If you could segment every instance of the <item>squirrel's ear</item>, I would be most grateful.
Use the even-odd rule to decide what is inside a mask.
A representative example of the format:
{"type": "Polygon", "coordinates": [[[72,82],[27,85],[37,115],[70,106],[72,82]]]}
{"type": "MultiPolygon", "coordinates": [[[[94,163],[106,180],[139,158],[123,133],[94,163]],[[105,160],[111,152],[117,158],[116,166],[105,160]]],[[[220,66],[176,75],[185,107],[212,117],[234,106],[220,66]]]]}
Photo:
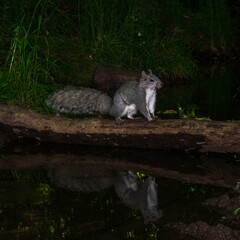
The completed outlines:
{"type": "Polygon", "coordinates": [[[152,70],[150,69],[148,69],[148,74],[152,74],[152,70]]]}
{"type": "Polygon", "coordinates": [[[145,79],[146,79],[147,75],[145,71],[142,71],[142,78],[145,79]]]}

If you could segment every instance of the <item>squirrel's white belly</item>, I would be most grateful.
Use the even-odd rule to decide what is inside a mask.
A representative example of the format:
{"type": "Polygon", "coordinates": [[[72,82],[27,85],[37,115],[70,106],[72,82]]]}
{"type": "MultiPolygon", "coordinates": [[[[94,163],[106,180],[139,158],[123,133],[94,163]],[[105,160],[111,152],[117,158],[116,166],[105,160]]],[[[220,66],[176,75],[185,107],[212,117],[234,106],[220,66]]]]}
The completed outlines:
{"type": "Polygon", "coordinates": [[[156,96],[156,90],[154,89],[147,89],[146,92],[146,106],[149,112],[150,111],[152,113],[154,113],[155,108],[156,96]]]}
{"type": "Polygon", "coordinates": [[[152,98],[155,93],[155,90],[153,89],[146,89],[146,102],[148,106],[149,104],[149,102],[151,98],[152,98]]]}

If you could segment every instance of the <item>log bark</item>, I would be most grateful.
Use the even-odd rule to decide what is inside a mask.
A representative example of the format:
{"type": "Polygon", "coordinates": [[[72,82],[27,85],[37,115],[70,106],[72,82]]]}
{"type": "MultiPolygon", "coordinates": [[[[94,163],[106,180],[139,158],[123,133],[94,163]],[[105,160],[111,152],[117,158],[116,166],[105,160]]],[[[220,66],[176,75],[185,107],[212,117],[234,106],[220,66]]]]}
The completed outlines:
{"type": "Polygon", "coordinates": [[[126,120],[122,125],[117,125],[114,119],[89,118],[83,119],[76,119],[64,118],[56,116],[48,116],[33,111],[20,108],[14,105],[0,105],[0,130],[9,132],[18,138],[31,138],[51,142],[80,144],[104,146],[130,147],[156,149],[189,151],[194,150],[203,152],[236,153],[240,153],[240,122],[205,121],[201,121],[189,119],[163,120],[159,119],[149,122],[145,119],[126,120]]]}

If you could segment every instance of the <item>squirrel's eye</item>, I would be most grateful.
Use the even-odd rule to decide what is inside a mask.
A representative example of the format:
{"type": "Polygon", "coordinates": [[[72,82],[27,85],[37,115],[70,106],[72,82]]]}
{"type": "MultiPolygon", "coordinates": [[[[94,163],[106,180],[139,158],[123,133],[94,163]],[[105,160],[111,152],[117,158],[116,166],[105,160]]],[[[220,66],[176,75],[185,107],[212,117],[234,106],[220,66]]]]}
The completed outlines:
{"type": "Polygon", "coordinates": [[[150,82],[154,82],[154,79],[150,79],[150,82]]]}

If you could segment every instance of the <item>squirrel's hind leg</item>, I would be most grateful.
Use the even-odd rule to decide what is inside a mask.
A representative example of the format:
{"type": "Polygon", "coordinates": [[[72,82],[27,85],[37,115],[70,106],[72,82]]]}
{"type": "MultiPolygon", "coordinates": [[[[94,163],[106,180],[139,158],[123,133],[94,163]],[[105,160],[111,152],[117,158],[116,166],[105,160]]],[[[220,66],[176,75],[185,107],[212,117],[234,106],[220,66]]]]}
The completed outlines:
{"type": "Polygon", "coordinates": [[[122,98],[119,94],[115,94],[115,96],[113,100],[113,104],[111,108],[110,109],[109,114],[115,117],[117,123],[119,124],[123,122],[124,120],[121,119],[121,117],[126,115],[128,109],[126,108],[126,104],[122,98]]]}
{"type": "Polygon", "coordinates": [[[133,104],[125,106],[124,110],[123,108],[122,111],[118,111],[117,117],[115,116],[117,124],[120,124],[124,122],[123,118],[122,120],[121,117],[126,115],[129,119],[134,119],[133,115],[137,113],[137,109],[135,104],[133,104]]]}
{"type": "Polygon", "coordinates": [[[137,112],[136,105],[135,104],[131,104],[131,105],[126,106],[127,116],[129,119],[134,119],[133,114],[134,116],[137,112]]]}
{"type": "Polygon", "coordinates": [[[117,118],[116,117],[116,122],[119,126],[121,124],[126,120],[121,119],[121,117],[117,118]]]}
{"type": "Polygon", "coordinates": [[[123,123],[124,121],[125,120],[121,119],[121,117],[126,115],[129,119],[134,119],[133,115],[135,115],[137,111],[136,106],[137,105],[133,104],[131,105],[125,107],[125,108],[118,117],[114,117],[116,118],[116,122],[119,124],[123,123]]]}

